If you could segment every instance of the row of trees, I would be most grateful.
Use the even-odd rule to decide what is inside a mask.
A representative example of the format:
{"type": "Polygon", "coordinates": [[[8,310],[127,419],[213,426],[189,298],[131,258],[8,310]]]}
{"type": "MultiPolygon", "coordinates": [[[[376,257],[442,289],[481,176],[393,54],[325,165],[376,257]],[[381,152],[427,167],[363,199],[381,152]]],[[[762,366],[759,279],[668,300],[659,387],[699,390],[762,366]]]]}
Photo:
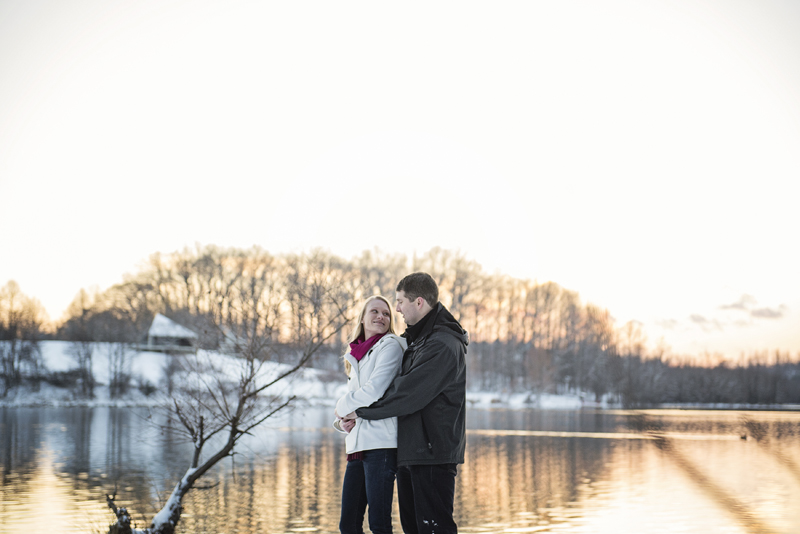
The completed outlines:
{"type": "Polygon", "coordinates": [[[46,319],[46,314],[40,302],[24,294],[16,282],[10,281],[0,289],[0,397],[4,397],[9,390],[22,384],[25,376],[39,376],[41,357],[38,344],[46,319]]]}
{"type": "MultiPolygon", "coordinates": [[[[139,272],[103,293],[81,291],[67,311],[67,316],[57,331],[61,339],[130,340],[142,339],[155,313],[160,312],[201,332],[201,344],[210,349],[223,341],[220,331],[208,328],[207,324],[224,324],[267,332],[271,338],[290,345],[305,337],[316,328],[325,328],[324,322],[343,310],[322,306],[323,295],[336,291],[336,302],[348,307],[348,313],[365,296],[375,293],[393,296],[396,282],[408,272],[422,270],[430,273],[440,284],[442,301],[469,331],[473,342],[498,342],[513,346],[523,345],[547,352],[602,340],[614,330],[607,312],[591,306],[582,307],[577,294],[551,282],[542,284],[484,272],[480,265],[459,253],[436,248],[421,256],[412,258],[369,251],[349,262],[319,249],[308,254],[274,256],[259,248],[244,250],[208,246],[167,255],[153,254],[139,272]],[[257,315],[264,318],[259,325],[251,320],[257,315]]],[[[332,340],[332,345],[341,344],[347,335],[343,334],[332,340]]]]}
{"type": "MultiPolygon", "coordinates": [[[[91,352],[85,345],[92,342],[141,343],[155,314],[160,312],[198,332],[202,348],[214,349],[257,337],[264,340],[258,358],[285,362],[307,347],[319,348],[308,363],[317,367],[336,368],[348,331],[344,326],[365,296],[378,293],[392,297],[397,281],[410,271],[427,271],[439,282],[441,300],[470,333],[470,386],[476,389],[549,392],[576,391],[591,392],[599,399],[608,394],[628,404],[663,402],[697,402],[728,398],[730,402],[787,402],[798,389],[790,377],[775,387],[775,380],[754,377],[774,372],[788,378],[794,372],[789,360],[766,365],[757,354],[735,367],[720,365],[714,368],[669,360],[665,348],[647,349],[645,335],[636,322],[617,326],[607,310],[581,303],[577,294],[552,282],[540,283],[485,272],[479,264],[460,253],[436,248],[413,258],[370,250],[349,261],[319,249],[305,254],[273,255],[258,247],[243,249],[206,246],[172,253],[152,255],[139,271],[104,292],[80,290],[57,329],[55,337],[75,342],[74,354],[82,385],[91,385],[91,352]],[[713,387],[696,388],[684,386],[706,375],[717,377],[713,387]],[[739,385],[746,379],[756,385],[739,385]]],[[[11,282],[5,291],[15,297],[15,316],[37,317],[38,303],[19,294],[19,288],[11,282]]],[[[17,355],[3,372],[8,384],[19,383],[20,342],[13,349],[17,355]]],[[[42,319],[29,321],[29,328],[14,327],[33,339],[42,319]]],[[[0,300],[0,316],[9,307],[0,300]]],[[[24,338],[6,333],[3,339],[24,338]]]]}
{"type": "Polygon", "coordinates": [[[199,333],[199,348],[216,349],[257,337],[266,340],[259,355],[263,359],[282,361],[299,348],[309,346],[339,346],[345,335],[340,332],[361,300],[376,288],[362,281],[348,263],[330,254],[318,252],[302,255],[274,256],[258,248],[246,250],[221,248],[210,246],[194,251],[185,251],[168,255],[154,254],[139,272],[105,291],[90,293],[82,290],[70,306],[56,334],[60,339],[76,340],[143,342],[155,313],[162,313],[199,333]]]}
{"type": "Polygon", "coordinates": [[[722,363],[714,367],[704,367],[683,364],[671,365],[661,360],[632,357],[621,359],[618,365],[618,394],[624,405],[632,407],[672,403],[676,404],[695,403],[722,404],[800,404],[800,364],[787,353],[776,352],[773,363],[764,364],[764,353],[752,353],[746,362],[735,365],[722,363]]]}

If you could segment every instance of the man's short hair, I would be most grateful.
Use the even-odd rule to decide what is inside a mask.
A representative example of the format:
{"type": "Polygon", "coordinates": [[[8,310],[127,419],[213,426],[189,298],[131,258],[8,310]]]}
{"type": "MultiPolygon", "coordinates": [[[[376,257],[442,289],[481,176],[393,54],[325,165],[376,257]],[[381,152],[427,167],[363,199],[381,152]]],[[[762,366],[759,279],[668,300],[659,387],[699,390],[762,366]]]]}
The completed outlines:
{"type": "Polygon", "coordinates": [[[404,277],[398,284],[396,290],[398,292],[403,291],[409,300],[415,300],[421,296],[431,307],[435,307],[438,302],[438,298],[439,292],[437,284],[429,274],[422,272],[415,272],[404,277]]]}

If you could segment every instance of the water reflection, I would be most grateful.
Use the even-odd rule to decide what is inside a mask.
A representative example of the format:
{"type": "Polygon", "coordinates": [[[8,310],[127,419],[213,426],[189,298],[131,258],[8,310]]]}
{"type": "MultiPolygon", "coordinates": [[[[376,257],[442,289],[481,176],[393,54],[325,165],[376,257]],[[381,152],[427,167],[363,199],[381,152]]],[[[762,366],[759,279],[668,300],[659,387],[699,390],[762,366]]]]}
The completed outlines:
{"type": "MultiPolygon", "coordinates": [[[[470,410],[467,461],[458,472],[455,514],[462,532],[735,533],[800,533],[800,414],[781,413],[672,411],[604,411],[470,410]]],[[[140,410],[101,408],[8,408],[0,410],[0,534],[57,530],[65,532],[103,532],[112,518],[105,505],[105,493],[117,492],[119,504],[128,508],[139,527],[143,527],[186,467],[190,445],[164,439],[140,410]]],[[[205,488],[190,492],[178,531],[188,533],[337,532],[340,492],[345,466],[342,437],[328,428],[329,409],[298,411],[259,430],[236,455],[200,481],[205,488]]],[[[395,502],[394,527],[401,531],[395,502]]]]}

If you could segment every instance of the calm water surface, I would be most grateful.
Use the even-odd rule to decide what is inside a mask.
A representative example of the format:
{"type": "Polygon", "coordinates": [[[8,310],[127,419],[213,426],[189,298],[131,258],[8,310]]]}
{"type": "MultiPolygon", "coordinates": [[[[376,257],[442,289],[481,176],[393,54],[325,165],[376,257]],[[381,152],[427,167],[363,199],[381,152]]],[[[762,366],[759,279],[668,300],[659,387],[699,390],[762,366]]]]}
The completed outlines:
{"type": "MultiPolygon", "coordinates": [[[[562,411],[473,409],[469,410],[467,460],[457,476],[455,515],[461,532],[523,533],[530,532],[587,533],[800,533],[800,413],[720,411],[562,411]]],[[[130,509],[139,529],[144,527],[186,468],[191,446],[164,439],[147,421],[144,409],[94,408],[0,408],[0,530],[2,534],[57,531],[68,533],[105,532],[112,517],[105,504],[105,494],[117,492],[117,503],[130,509]]],[[[329,427],[332,408],[296,410],[263,426],[232,460],[228,459],[200,483],[207,488],[190,492],[179,528],[182,533],[239,533],[338,532],[340,488],[345,466],[343,438],[329,427]]],[[[395,530],[400,530],[395,504],[395,530]]]]}

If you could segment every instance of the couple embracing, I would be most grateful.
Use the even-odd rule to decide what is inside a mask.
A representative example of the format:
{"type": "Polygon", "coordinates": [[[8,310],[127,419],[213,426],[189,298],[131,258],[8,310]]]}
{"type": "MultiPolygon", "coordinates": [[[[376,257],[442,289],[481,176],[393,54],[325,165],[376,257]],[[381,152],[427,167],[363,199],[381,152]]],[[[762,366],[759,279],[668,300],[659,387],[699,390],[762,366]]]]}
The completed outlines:
{"type": "Polygon", "coordinates": [[[392,307],[385,297],[369,297],[363,306],[344,360],[348,376],[348,393],[337,401],[334,427],[347,435],[345,440],[348,459],[343,486],[340,531],[344,534],[363,534],[363,519],[367,506],[370,530],[375,534],[392,533],[391,519],[394,482],[396,477],[401,525],[405,534],[457,532],[453,511],[457,465],[464,462],[465,428],[466,350],[468,335],[451,313],[438,301],[438,285],[427,273],[413,273],[402,279],[396,289],[396,309],[403,317],[408,327],[401,337],[394,334],[392,307]]]}

